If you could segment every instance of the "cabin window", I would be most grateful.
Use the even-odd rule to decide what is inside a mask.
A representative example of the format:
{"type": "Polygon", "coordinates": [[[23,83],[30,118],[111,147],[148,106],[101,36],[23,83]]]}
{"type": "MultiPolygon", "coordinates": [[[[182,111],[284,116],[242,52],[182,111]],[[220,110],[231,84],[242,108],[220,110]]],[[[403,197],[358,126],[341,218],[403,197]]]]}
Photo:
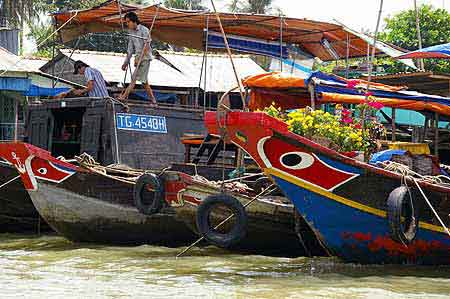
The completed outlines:
{"type": "Polygon", "coordinates": [[[83,108],[72,108],[68,109],[60,109],[52,111],[54,118],[52,133],[51,147],[51,151],[54,156],[63,156],[67,158],[71,158],[80,153],[82,125],[82,119],[85,109],[83,108]]]}
{"type": "Polygon", "coordinates": [[[18,109],[17,113],[18,119],[17,130],[18,128],[17,137],[19,140],[23,140],[24,129],[23,110],[23,106],[21,102],[21,96],[14,92],[10,92],[0,91],[0,139],[5,141],[14,140],[15,135],[16,123],[16,109],[18,109]]]}

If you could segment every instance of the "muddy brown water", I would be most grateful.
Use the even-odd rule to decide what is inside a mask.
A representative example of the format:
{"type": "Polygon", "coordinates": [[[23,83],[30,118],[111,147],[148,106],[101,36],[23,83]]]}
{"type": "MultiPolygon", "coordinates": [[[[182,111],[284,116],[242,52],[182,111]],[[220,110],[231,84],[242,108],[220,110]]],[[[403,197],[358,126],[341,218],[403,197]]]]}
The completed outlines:
{"type": "Polygon", "coordinates": [[[195,248],[184,257],[177,259],[173,258],[184,248],[169,248],[153,246],[115,247],[80,244],[74,244],[58,236],[31,236],[4,234],[0,236],[0,298],[170,298],[346,298],[450,298],[450,267],[384,266],[363,266],[343,263],[333,258],[278,258],[261,256],[231,254],[213,247],[195,248]]]}

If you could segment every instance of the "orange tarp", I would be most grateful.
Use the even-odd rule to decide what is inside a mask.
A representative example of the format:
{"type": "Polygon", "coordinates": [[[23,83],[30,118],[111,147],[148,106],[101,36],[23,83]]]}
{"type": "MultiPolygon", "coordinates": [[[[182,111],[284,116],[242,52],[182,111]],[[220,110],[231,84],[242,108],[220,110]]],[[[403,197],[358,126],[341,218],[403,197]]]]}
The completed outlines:
{"type": "Polygon", "coordinates": [[[286,88],[305,88],[306,86],[305,79],[298,77],[285,74],[278,72],[274,72],[272,73],[266,73],[248,77],[242,81],[245,87],[253,88],[257,87],[262,88],[275,88],[279,89],[286,88]]]}
{"type": "MultiPolygon", "coordinates": [[[[347,51],[347,37],[351,45],[349,49],[349,57],[360,57],[366,55],[367,43],[359,37],[345,30],[343,26],[325,22],[276,16],[233,13],[220,13],[220,17],[226,33],[272,41],[280,41],[281,23],[283,31],[282,39],[284,43],[296,44],[306,52],[326,61],[335,59],[320,42],[325,39],[329,42],[340,57],[346,57],[347,51]]],[[[204,49],[204,29],[208,27],[212,31],[219,31],[219,25],[215,15],[208,11],[184,11],[165,8],[154,5],[146,7],[140,7],[121,4],[122,15],[129,11],[135,11],[144,25],[150,28],[156,15],[152,36],[163,41],[177,45],[200,49],[204,49]]],[[[78,12],[75,18],[59,32],[63,42],[71,41],[81,35],[92,32],[104,32],[121,29],[121,21],[117,1],[110,0],[94,8],[78,12]]],[[[53,14],[58,27],[75,15],[75,11],[53,14]]]]}
{"type": "Polygon", "coordinates": [[[309,101],[305,79],[278,72],[274,72],[272,73],[266,73],[248,77],[242,81],[244,86],[251,89],[249,107],[250,110],[261,110],[269,106],[274,102],[277,107],[281,107],[283,109],[292,109],[305,107],[309,101]],[[298,90],[297,94],[289,94],[288,89],[294,89],[298,90]]]}
{"type": "MultiPolygon", "coordinates": [[[[436,112],[442,115],[446,115],[450,116],[450,107],[446,105],[437,103],[420,101],[389,98],[373,97],[376,101],[382,103],[384,106],[394,108],[409,110],[420,111],[431,111],[436,112]]],[[[342,94],[321,92],[321,96],[320,101],[324,102],[337,103],[342,103],[355,104],[364,103],[366,99],[364,95],[350,95],[342,94]]]]}

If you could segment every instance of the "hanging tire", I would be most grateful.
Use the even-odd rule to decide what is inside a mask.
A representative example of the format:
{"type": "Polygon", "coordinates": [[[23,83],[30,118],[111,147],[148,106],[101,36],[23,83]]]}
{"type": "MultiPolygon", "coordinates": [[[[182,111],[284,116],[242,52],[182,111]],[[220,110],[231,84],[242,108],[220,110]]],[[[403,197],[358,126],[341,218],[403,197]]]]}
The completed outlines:
{"type": "Polygon", "coordinates": [[[143,214],[148,215],[152,215],[159,212],[162,207],[164,199],[164,188],[162,183],[158,176],[152,173],[145,173],[140,176],[137,181],[134,187],[134,202],[137,209],[143,214]]]}
{"type": "MultiPolygon", "coordinates": [[[[216,195],[208,196],[199,206],[197,212],[197,228],[200,233],[207,241],[216,246],[223,248],[228,248],[240,242],[245,236],[247,232],[247,226],[248,218],[244,207],[237,199],[229,195],[223,194],[218,194],[216,195]],[[230,231],[223,233],[214,229],[214,225],[210,221],[210,217],[215,207],[220,205],[224,206],[231,210],[234,215],[235,221],[233,226],[230,231]]],[[[230,215],[226,215],[227,218],[230,215]]]]}
{"type": "Polygon", "coordinates": [[[418,210],[417,205],[414,205],[414,201],[411,193],[408,187],[402,186],[395,189],[391,192],[387,201],[387,217],[389,225],[390,235],[391,238],[396,241],[408,245],[413,241],[416,235],[418,226],[418,210]]]}

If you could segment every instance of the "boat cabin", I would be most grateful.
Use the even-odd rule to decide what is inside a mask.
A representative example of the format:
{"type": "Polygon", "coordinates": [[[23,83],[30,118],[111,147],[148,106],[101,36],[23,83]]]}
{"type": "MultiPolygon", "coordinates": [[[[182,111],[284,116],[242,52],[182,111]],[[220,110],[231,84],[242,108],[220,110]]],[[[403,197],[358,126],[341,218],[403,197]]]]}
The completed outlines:
{"type": "Polygon", "coordinates": [[[181,142],[181,137],[186,134],[204,134],[203,115],[203,108],[183,107],[160,104],[156,107],[152,107],[144,102],[133,102],[129,104],[129,111],[126,111],[123,105],[110,99],[80,98],[59,100],[43,100],[32,103],[28,106],[28,124],[26,129],[29,143],[48,150],[55,156],[63,156],[67,158],[71,158],[82,153],[87,153],[102,165],[106,165],[115,163],[127,165],[134,168],[149,169],[157,169],[166,167],[172,163],[184,161],[184,146],[181,142]]]}

